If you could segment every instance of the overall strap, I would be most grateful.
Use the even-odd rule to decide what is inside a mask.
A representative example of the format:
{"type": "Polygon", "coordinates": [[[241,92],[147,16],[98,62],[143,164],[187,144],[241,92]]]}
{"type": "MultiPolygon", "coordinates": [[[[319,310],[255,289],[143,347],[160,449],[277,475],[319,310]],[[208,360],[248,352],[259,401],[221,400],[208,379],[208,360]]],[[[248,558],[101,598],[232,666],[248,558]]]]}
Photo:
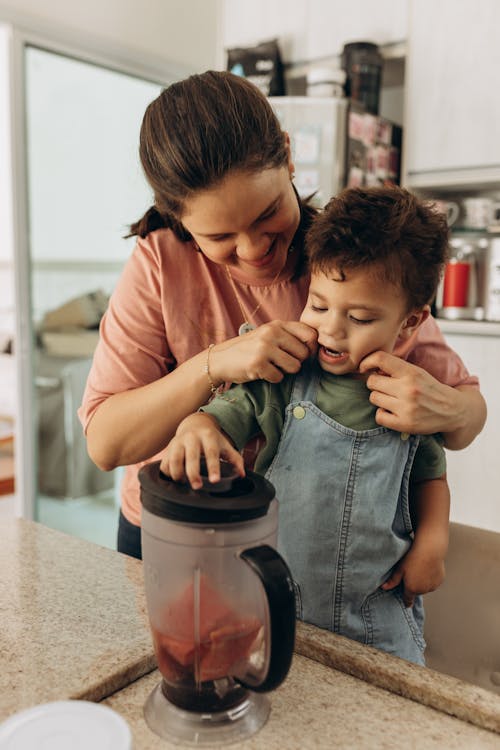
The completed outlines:
{"type": "Polygon", "coordinates": [[[319,383],[320,373],[320,369],[315,358],[310,358],[303,362],[301,370],[295,377],[291,396],[290,403],[305,401],[316,403],[316,396],[319,383]]]}

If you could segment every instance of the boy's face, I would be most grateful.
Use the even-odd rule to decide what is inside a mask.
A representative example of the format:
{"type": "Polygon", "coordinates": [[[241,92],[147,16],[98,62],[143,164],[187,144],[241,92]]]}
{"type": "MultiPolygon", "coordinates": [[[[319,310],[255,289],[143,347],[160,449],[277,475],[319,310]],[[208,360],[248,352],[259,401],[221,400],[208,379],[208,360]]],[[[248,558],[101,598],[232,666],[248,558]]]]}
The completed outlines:
{"type": "Polygon", "coordinates": [[[408,312],[406,298],[399,287],[380,278],[373,265],[344,272],[345,280],[341,279],[340,273],[334,268],[326,274],[319,272],[312,273],[307,303],[299,320],[318,330],[318,360],[323,370],[339,375],[357,372],[362,359],[374,351],[392,352],[398,337],[408,338],[428,314],[426,309],[408,312]]]}

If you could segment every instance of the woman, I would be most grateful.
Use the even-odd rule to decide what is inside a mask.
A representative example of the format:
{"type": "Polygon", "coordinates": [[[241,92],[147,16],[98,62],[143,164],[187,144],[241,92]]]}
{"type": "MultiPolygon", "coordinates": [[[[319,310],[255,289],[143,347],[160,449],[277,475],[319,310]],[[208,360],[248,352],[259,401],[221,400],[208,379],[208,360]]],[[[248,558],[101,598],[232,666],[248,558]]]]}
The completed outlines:
{"type": "MultiPolygon", "coordinates": [[[[221,383],[263,379],[278,383],[286,372],[296,372],[315,347],[315,331],[297,321],[307,296],[308,278],[304,270],[303,238],[315,211],[300,201],[293,186],[293,167],[289,141],[265,97],[249,82],[225,72],[206,72],[172,85],[147,107],[141,130],[140,153],[145,174],[154,192],[154,205],[130,231],[139,238],[102,321],[99,341],[80,412],[92,460],[105,471],[125,464],[117,549],[140,558],[140,505],[137,472],[140,464],[161,455],[181,420],[206,402],[221,383]]],[[[485,422],[485,406],[474,377],[470,377],[457,355],[448,348],[434,320],[420,326],[418,334],[397,351],[398,357],[377,351],[365,359],[363,369],[376,371],[367,380],[373,402],[378,406],[377,422],[400,431],[426,433],[443,432],[446,446],[460,449],[473,440],[485,422]]]]}

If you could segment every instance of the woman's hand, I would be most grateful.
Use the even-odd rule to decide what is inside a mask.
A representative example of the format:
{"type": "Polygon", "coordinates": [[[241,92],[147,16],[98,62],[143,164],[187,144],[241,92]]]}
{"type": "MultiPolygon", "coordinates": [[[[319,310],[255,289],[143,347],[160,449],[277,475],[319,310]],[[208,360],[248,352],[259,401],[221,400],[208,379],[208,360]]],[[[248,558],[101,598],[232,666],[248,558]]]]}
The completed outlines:
{"type": "Polygon", "coordinates": [[[298,373],[303,361],[317,352],[317,332],[305,324],[297,321],[284,322],[276,320],[260,326],[252,331],[214,346],[210,355],[210,376],[214,383],[230,382],[235,383],[242,383],[259,379],[274,383],[280,382],[286,373],[298,373]]]}
{"type": "Polygon", "coordinates": [[[243,458],[220,429],[215,419],[208,414],[197,413],[188,416],[180,424],[174,437],[164,451],[160,466],[161,471],[175,481],[183,481],[187,478],[193,489],[200,489],[202,485],[200,470],[200,457],[205,455],[209,481],[216,482],[220,480],[220,470],[219,461],[221,457],[232,463],[241,477],[245,475],[243,458]]]}
{"type": "Polygon", "coordinates": [[[365,373],[372,371],[367,378],[367,387],[371,390],[370,401],[377,406],[376,421],[381,425],[402,432],[425,434],[443,433],[446,447],[456,449],[466,447],[482,429],[486,416],[486,409],[483,398],[477,389],[470,386],[461,386],[454,388],[441,383],[423,369],[386,352],[379,351],[369,355],[360,364],[360,372],[365,373]]]}

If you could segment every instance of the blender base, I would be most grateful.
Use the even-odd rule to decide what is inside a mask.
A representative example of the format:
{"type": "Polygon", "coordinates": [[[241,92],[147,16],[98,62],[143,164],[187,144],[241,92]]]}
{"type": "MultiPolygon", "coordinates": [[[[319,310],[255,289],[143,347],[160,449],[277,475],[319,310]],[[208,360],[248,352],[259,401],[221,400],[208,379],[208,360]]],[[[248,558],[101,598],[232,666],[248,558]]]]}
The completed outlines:
{"type": "Polygon", "coordinates": [[[150,729],[162,738],[182,744],[194,746],[217,746],[235,743],[252,735],[262,728],[268,718],[270,711],[270,703],[268,698],[261,694],[250,691],[240,704],[224,711],[206,713],[182,710],[168,701],[162,690],[162,685],[160,682],[146,700],[144,707],[144,717],[150,729]]]}

